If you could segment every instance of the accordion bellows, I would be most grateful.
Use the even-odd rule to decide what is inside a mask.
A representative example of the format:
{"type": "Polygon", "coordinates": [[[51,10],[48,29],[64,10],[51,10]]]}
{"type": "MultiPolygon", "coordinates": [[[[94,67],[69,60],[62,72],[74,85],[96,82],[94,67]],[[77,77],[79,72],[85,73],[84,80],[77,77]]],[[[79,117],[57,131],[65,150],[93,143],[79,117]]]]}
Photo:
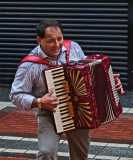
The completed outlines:
{"type": "Polygon", "coordinates": [[[56,109],[56,113],[53,113],[57,133],[60,133],[75,129],[79,129],[86,128],[91,129],[96,128],[117,118],[122,112],[122,107],[119,101],[119,97],[117,92],[115,88],[115,84],[109,56],[101,55],[91,55],[85,59],[77,62],[71,62],[67,64],[60,66],[52,67],[44,70],[44,77],[48,92],[52,90],[54,91],[53,96],[57,96],[60,102],[56,109]]]}

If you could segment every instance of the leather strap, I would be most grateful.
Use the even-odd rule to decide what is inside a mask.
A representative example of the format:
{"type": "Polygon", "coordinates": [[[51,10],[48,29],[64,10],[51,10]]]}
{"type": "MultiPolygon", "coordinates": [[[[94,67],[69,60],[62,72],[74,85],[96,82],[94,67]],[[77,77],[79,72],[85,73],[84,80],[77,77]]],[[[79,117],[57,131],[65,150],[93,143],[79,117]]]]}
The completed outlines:
{"type": "MultiPolygon", "coordinates": [[[[32,62],[36,63],[45,64],[49,66],[55,66],[53,63],[49,62],[46,60],[38,56],[34,55],[29,55],[27,56],[19,63],[18,68],[22,63],[27,62],[32,62]]],[[[66,60],[68,64],[69,62],[69,54],[71,42],[71,40],[66,40],[65,42],[64,40],[64,45],[67,50],[66,55],[66,60]]]]}
{"type": "Polygon", "coordinates": [[[35,55],[29,55],[27,56],[19,63],[18,68],[22,63],[27,62],[32,62],[36,63],[45,64],[49,66],[56,66],[52,63],[51,63],[40,57],[35,55]]]}
{"type": "Polygon", "coordinates": [[[66,60],[68,64],[69,62],[69,54],[71,42],[71,40],[66,40],[65,42],[64,40],[64,45],[67,50],[66,55],[66,60]]]}

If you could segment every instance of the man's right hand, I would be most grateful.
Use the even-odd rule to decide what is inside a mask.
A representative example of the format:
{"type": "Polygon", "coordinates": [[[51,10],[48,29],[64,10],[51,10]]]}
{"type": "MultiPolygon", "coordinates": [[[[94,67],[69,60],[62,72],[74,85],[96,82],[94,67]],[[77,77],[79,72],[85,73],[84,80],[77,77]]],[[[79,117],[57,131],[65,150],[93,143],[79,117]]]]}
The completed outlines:
{"type": "MultiPolygon", "coordinates": [[[[42,97],[41,98],[40,102],[41,104],[41,108],[52,111],[53,112],[55,112],[55,109],[59,103],[59,101],[57,97],[51,97],[51,96],[53,93],[53,91],[50,92],[46,94],[42,97]]],[[[38,98],[35,98],[32,103],[31,108],[38,108],[38,98]]]]}
{"type": "Polygon", "coordinates": [[[57,97],[50,97],[53,93],[53,91],[52,91],[48,93],[41,98],[41,105],[43,109],[52,110],[50,111],[55,112],[55,109],[59,103],[59,101],[57,97]]]}

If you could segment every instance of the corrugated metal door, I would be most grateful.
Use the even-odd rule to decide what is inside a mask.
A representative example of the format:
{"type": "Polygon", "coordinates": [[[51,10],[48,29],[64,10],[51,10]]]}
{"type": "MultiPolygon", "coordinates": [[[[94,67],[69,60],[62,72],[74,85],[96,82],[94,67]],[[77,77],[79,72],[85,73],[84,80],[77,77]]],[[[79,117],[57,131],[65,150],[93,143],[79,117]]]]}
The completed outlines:
{"type": "Polygon", "coordinates": [[[62,1],[28,1],[24,0],[22,1],[18,1],[0,1],[0,78],[0,86],[10,86],[14,78],[14,77],[18,63],[37,45],[36,41],[36,37],[35,28],[39,21],[43,19],[47,19],[52,18],[61,21],[63,25],[64,29],[64,38],[73,40],[79,43],[86,55],[97,53],[108,54],[111,58],[114,71],[121,74],[121,79],[124,87],[127,87],[128,67],[128,0],[92,0],[82,1],[76,2],[71,0],[66,2],[62,1]]]}

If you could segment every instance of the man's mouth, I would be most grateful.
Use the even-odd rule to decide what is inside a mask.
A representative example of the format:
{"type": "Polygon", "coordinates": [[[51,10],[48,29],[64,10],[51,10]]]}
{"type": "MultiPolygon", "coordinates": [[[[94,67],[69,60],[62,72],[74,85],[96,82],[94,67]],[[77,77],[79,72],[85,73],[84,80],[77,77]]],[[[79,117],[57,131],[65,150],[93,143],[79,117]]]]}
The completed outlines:
{"type": "Polygon", "coordinates": [[[52,49],[54,53],[55,52],[56,54],[56,52],[60,52],[60,49],[58,48],[56,49],[52,49]]]}

